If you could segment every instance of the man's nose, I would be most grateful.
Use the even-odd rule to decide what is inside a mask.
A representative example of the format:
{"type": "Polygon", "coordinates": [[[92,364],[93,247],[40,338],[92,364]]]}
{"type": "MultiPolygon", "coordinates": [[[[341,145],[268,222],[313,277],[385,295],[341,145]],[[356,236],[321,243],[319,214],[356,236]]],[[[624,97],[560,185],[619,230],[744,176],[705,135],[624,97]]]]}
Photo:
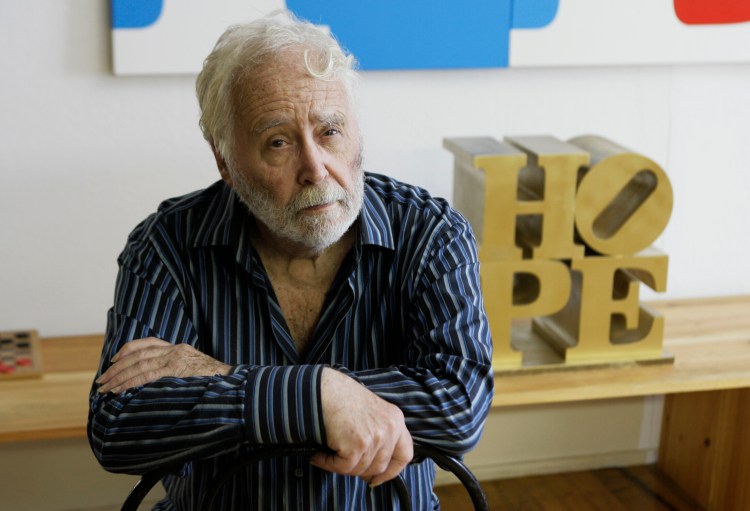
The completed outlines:
{"type": "Polygon", "coordinates": [[[298,178],[301,184],[314,184],[323,181],[329,174],[326,164],[328,155],[320,146],[313,141],[306,140],[302,143],[299,163],[298,178]]]}

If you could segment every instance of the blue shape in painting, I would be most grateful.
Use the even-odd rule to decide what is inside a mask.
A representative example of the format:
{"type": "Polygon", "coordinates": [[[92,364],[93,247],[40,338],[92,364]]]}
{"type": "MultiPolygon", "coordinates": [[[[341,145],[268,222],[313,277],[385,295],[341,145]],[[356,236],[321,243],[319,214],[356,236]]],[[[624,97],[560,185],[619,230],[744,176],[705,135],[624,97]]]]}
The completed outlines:
{"type": "Polygon", "coordinates": [[[532,29],[543,28],[553,21],[557,13],[559,0],[514,0],[513,5],[512,28],[517,29],[532,29]]]}
{"type": "Polygon", "coordinates": [[[123,29],[144,28],[149,26],[156,22],[162,12],[163,0],[111,0],[112,27],[116,29],[123,29]]]}
{"type": "Polygon", "coordinates": [[[509,32],[514,28],[538,28],[547,24],[555,17],[559,0],[471,0],[444,2],[432,0],[385,0],[358,2],[347,0],[287,0],[287,7],[301,17],[317,24],[328,25],[343,45],[356,56],[362,69],[414,69],[507,67],[509,56],[509,32]]]}

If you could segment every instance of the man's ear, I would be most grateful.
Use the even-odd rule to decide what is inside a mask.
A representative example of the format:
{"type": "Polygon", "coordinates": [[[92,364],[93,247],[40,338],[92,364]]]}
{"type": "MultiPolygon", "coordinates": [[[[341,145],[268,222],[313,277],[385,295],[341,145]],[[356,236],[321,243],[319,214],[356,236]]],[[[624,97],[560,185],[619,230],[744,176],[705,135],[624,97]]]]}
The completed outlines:
{"type": "Polygon", "coordinates": [[[209,141],[211,148],[215,158],[218,169],[222,179],[228,186],[233,187],[233,182],[230,173],[229,174],[227,163],[225,159],[218,150],[215,145],[213,141],[209,141]]]}

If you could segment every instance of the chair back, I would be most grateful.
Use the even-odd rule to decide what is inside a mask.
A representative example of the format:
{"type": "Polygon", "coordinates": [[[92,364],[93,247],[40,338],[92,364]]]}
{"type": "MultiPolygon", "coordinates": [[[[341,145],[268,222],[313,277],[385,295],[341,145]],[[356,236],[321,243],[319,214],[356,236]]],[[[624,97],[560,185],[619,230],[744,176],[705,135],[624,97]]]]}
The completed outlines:
{"type": "MultiPolygon", "coordinates": [[[[309,457],[321,450],[321,446],[272,446],[250,450],[247,456],[240,457],[211,481],[199,509],[203,511],[212,511],[214,501],[223,485],[234,475],[248,465],[267,459],[295,456],[309,457]]],[[[414,460],[430,458],[441,468],[454,474],[463,485],[469,496],[476,511],[489,511],[485,495],[477,479],[461,460],[426,445],[414,444],[414,460]]],[[[121,507],[121,511],[137,511],[139,505],[150,491],[162,478],[171,473],[179,472],[181,464],[157,469],[142,476],[133,488],[121,507]]],[[[385,484],[393,484],[402,510],[407,511],[412,510],[409,492],[401,474],[385,484]]]]}

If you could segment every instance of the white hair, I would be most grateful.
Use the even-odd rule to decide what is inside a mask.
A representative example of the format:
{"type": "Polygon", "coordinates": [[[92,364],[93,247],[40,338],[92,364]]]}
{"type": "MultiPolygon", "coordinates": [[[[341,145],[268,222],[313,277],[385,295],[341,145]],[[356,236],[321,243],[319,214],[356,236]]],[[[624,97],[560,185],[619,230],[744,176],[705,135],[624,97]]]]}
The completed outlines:
{"type": "Polygon", "coordinates": [[[357,77],[354,57],[344,51],[334,37],[322,29],[308,22],[300,20],[287,11],[278,11],[267,16],[245,24],[230,26],[222,35],[205,61],[196,81],[196,90],[201,112],[199,124],[205,138],[225,160],[231,161],[235,105],[235,92],[240,84],[252,77],[252,72],[289,47],[300,47],[304,49],[304,66],[311,76],[324,80],[342,82],[350,102],[354,107],[357,77]]]}

